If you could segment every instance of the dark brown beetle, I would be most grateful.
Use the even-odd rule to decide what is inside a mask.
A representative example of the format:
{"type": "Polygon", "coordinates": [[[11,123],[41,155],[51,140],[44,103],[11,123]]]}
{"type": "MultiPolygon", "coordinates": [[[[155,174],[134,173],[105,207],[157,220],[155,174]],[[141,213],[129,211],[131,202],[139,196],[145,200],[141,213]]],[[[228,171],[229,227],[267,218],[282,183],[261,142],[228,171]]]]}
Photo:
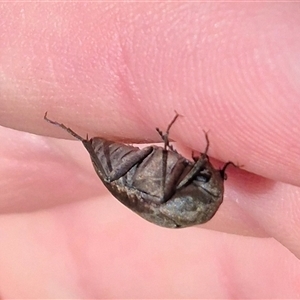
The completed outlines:
{"type": "Polygon", "coordinates": [[[164,141],[164,147],[150,146],[143,149],[107,140],[97,137],[89,139],[84,139],[63,124],[48,119],[46,111],[44,118],[47,122],[61,127],[77,139],[81,141],[89,153],[96,172],[109,191],[122,203],[145,219],[160,226],[172,228],[179,228],[191,226],[207,222],[213,217],[223,200],[225,173],[227,166],[233,162],[227,162],[221,170],[215,169],[211,164],[207,155],[209,144],[208,136],[205,132],[207,144],[205,151],[199,158],[193,157],[194,163],[188,160],[175,151],[169,143],[169,131],[179,115],[177,114],[169,125],[165,134],[161,130],[156,129],[164,141]]]}

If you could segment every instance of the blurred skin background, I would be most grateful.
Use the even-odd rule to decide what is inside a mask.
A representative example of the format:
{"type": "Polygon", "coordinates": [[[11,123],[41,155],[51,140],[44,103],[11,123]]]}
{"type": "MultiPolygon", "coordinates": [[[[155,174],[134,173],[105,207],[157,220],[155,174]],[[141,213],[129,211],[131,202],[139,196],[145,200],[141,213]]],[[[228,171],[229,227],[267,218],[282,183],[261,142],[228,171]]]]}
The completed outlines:
{"type": "Polygon", "coordinates": [[[300,187],[300,56],[299,3],[37,3],[1,3],[0,52],[1,195],[0,202],[0,294],[2,298],[232,298],[300,297],[300,187]],[[80,142],[75,142],[67,133],[43,120],[45,110],[51,119],[64,123],[83,136],[87,134],[130,143],[151,143],[161,141],[154,128],[165,129],[174,115],[174,109],[183,115],[172,127],[171,136],[180,152],[189,158],[192,150],[203,152],[206,144],[203,130],[209,131],[211,161],[217,168],[229,160],[243,166],[242,170],[229,167],[223,204],[213,219],[205,225],[181,230],[164,229],[148,223],[124,207],[106,191],[93,169],[88,154],[80,142]]]}

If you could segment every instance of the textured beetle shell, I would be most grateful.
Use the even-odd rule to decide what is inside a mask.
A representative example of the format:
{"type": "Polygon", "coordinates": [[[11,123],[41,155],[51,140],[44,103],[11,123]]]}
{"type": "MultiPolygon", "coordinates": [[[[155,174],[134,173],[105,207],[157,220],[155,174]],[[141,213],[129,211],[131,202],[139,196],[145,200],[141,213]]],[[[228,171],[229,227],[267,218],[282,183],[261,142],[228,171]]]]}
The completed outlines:
{"type": "Polygon", "coordinates": [[[162,164],[163,148],[154,146],[151,146],[144,149],[148,154],[140,162],[133,165],[131,169],[118,179],[113,181],[107,181],[98,166],[98,162],[100,162],[107,175],[113,170],[119,168],[121,162],[129,160],[142,150],[136,147],[131,146],[109,141],[99,138],[91,138],[93,139],[83,141],[83,143],[90,154],[96,172],[107,188],[119,201],[145,219],[160,226],[172,228],[186,227],[198,224],[204,223],[211,219],[216,212],[223,201],[224,181],[220,171],[215,169],[208,160],[207,156],[200,158],[204,162],[203,166],[190,182],[178,190],[176,186],[192,168],[195,163],[186,159],[176,152],[169,150],[167,158],[166,179],[165,185],[169,194],[164,194],[162,188],[162,176],[163,178],[162,164]]]}

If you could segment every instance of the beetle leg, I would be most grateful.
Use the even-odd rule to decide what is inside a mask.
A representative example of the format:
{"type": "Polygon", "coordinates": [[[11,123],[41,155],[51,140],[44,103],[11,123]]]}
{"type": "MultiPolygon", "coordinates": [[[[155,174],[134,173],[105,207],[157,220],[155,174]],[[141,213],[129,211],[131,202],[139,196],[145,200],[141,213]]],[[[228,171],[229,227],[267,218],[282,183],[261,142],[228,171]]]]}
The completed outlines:
{"type": "Polygon", "coordinates": [[[235,167],[239,167],[239,166],[230,161],[229,161],[226,163],[225,164],[220,171],[221,176],[225,181],[227,178],[227,176],[225,172],[227,168],[229,165],[233,165],[235,167]]]}
{"type": "Polygon", "coordinates": [[[199,160],[199,156],[195,156],[195,154],[193,150],[192,153],[192,158],[194,162],[197,162],[199,160]]]}
{"type": "Polygon", "coordinates": [[[120,178],[126,174],[132,167],[141,162],[153,151],[153,147],[149,146],[149,147],[144,148],[136,152],[132,152],[128,154],[125,158],[123,158],[121,163],[111,171],[108,177],[109,181],[111,182],[116,180],[120,178]]]}
{"type": "Polygon", "coordinates": [[[59,123],[48,118],[47,117],[47,112],[45,112],[44,119],[45,120],[50,123],[59,127],[60,127],[66,131],[74,137],[79,140],[83,142],[83,141],[87,140],[83,138],[72,130],[64,125],[65,124],[59,123]]]}
{"type": "Polygon", "coordinates": [[[166,138],[162,131],[158,128],[156,128],[156,130],[159,134],[164,142],[165,144],[167,141],[167,148],[172,151],[176,153],[178,153],[178,152],[175,148],[174,150],[173,144],[172,146],[169,142],[169,140],[168,138],[166,142],[166,138]]]}
{"type": "Polygon", "coordinates": [[[106,182],[110,183],[116,180],[117,180],[123,176],[135,165],[139,163],[145,159],[153,150],[153,147],[150,146],[142,149],[136,152],[132,152],[127,155],[118,166],[114,167],[114,169],[108,173],[104,168],[101,162],[95,153],[93,148],[91,144],[85,143],[84,144],[86,148],[90,154],[95,169],[99,177],[106,182]]]}
{"type": "Polygon", "coordinates": [[[168,126],[166,132],[164,133],[158,128],[156,128],[156,130],[159,134],[163,140],[164,144],[164,148],[162,152],[162,184],[161,186],[163,198],[164,199],[167,194],[169,194],[167,190],[166,192],[166,172],[167,168],[168,152],[168,148],[172,151],[177,152],[170,143],[169,138],[169,133],[172,126],[180,115],[175,111],[175,116],[168,126]]]}
{"type": "Polygon", "coordinates": [[[165,149],[163,149],[162,154],[162,182],[161,186],[162,196],[163,200],[164,200],[167,193],[166,188],[166,173],[167,167],[168,151],[165,149]]]}
{"type": "Polygon", "coordinates": [[[205,152],[201,154],[201,155],[194,165],[190,171],[177,186],[176,189],[179,189],[188,183],[205,165],[208,160],[207,151],[208,153],[209,145],[209,141],[207,132],[205,132],[204,131],[207,144],[206,147],[205,152]]]}
{"type": "Polygon", "coordinates": [[[166,132],[164,133],[158,128],[156,128],[156,130],[159,134],[164,142],[164,149],[167,150],[167,148],[175,152],[177,152],[169,142],[169,133],[170,129],[175,122],[176,120],[180,115],[175,111],[176,115],[175,116],[171,122],[168,126],[166,132]]]}

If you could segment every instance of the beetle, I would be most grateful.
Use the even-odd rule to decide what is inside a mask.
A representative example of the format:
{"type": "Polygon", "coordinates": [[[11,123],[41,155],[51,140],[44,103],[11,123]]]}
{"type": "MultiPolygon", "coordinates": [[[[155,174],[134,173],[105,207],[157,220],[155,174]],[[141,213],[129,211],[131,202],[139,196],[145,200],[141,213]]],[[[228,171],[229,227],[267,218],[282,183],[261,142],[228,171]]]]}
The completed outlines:
{"type": "Polygon", "coordinates": [[[170,143],[169,136],[170,129],[180,115],[177,113],[167,128],[165,133],[156,128],[164,143],[163,147],[152,145],[142,149],[132,146],[98,137],[85,139],[63,124],[49,119],[46,112],[43,118],[48,122],[65,130],[74,137],[82,142],[89,154],[96,172],[99,177],[111,194],[123,204],[146,220],[163,227],[174,228],[182,228],[204,223],[210,220],[216,213],[223,200],[224,188],[224,181],[227,177],[225,171],[228,166],[233,163],[229,161],[220,170],[213,167],[207,154],[209,147],[209,139],[205,131],[206,149],[198,158],[193,155],[193,162],[185,158],[176,151],[170,143]]]}

